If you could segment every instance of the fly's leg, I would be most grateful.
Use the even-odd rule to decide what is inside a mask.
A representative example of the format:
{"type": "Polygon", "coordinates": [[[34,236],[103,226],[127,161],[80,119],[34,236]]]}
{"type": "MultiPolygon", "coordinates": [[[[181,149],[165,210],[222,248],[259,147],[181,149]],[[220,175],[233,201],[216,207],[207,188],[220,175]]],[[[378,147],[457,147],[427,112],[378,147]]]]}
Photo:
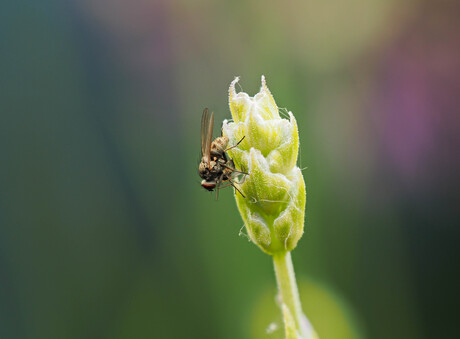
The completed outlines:
{"type": "Polygon", "coordinates": [[[235,189],[235,190],[239,192],[244,199],[245,197],[243,193],[242,195],[242,192],[236,187],[234,182],[230,179],[229,178],[229,183],[224,186],[217,188],[220,189],[225,188],[229,186],[233,186],[235,189]]]}
{"type": "Polygon", "coordinates": [[[220,187],[221,189],[220,185],[223,181],[224,172],[223,174],[222,172],[222,174],[219,179],[218,178],[216,185],[217,183],[216,188],[216,200],[218,200],[219,192],[220,187]]]}
{"type": "Polygon", "coordinates": [[[240,180],[239,179],[238,184],[243,184],[246,178],[246,175],[250,175],[249,174],[244,172],[240,172],[240,173],[244,175],[243,176],[242,180],[240,180]]]}
{"type": "Polygon", "coordinates": [[[237,188],[233,182],[233,180],[232,182],[229,178],[230,183],[235,189],[235,190],[239,192],[243,198],[245,198],[244,194],[237,188]]]}
{"type": "Polygon", "coordinates": [[[236,169],[231,167],[227,165],[222,163],[221,166],[222,166],[226,168],[231,170],[232,172],[241,174],[245,175],[249,175],[248,173],[236,170],[236,169]]]}

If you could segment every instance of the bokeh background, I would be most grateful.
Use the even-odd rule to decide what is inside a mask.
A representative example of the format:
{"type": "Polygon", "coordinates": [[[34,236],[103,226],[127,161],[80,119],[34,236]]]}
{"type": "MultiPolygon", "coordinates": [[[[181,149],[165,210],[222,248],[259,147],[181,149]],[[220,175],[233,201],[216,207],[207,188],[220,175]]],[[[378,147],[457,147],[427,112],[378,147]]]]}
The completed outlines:
{"type": "Polygon", "coordinates": [[[228,84],[239,74],[242,89],[252,95],[258,91],[263,73],[279,107],[290,109],[298,120],[301,142],[299,166],[303,168],[308,192],[305,234],[293,256],[305,312],[322,338],[451,338],[458,335],[459,240],[459,204],[460,10],[459,1],[333,0],[283,1],[190,1],[26,0],[0,2],[0,338],[282,338],[282,322],[275,303],[276,286],[271,260],[246,239],[230,188],[221,192],[218,200],[200,187],[198,173],[201,112],[205,106],[214,111],[218,122],[230,117],[227,99],[228,84]]]}

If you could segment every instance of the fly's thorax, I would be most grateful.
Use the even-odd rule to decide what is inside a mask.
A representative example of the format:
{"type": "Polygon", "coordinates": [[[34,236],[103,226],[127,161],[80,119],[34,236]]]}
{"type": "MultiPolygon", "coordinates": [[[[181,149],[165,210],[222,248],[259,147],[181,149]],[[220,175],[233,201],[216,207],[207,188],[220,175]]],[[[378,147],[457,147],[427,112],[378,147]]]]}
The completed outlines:
{"type": "Polygon", "coordinates": [[[227,147],[228,143],[229,140],[227,136],[222,136],[217,138],[212,142],[211,147],[211,153],[216,155],[223,156],[224,151],[227,147]]]}
{"type": "Polygon", "coordinates": [[[212,164],[215,164],[215,162],[211,161],[210,162],[203,158],[199,165],[199,173],[200,177],[206,180],[208,180],[213,176],[212,171],[213,169],[212,164]]]}

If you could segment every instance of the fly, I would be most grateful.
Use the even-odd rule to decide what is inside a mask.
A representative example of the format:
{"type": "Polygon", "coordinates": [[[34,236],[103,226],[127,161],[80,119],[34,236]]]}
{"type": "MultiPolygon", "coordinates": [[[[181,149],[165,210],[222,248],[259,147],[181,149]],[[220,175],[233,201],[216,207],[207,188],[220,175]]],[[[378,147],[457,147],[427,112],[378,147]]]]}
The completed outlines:
{"type": "Polygon", "coordinates": [[[199,174],[202,179],[201,186],[209,191],[223,188],[231,185],[244,197],[240,190],[235,185],[233,179],[236,174],[241,174],[248,175],[246,173],[236,170],[232,159],[228,158],[226,152],[231,149],[238,146],[244,138],[244,137],[235,145],[227,148],[229,140],[227,136],[221,136],[212,140],[214,117],[213,113],[209,114],[209,110],[206,107],[203,112],[201,123],[201,153],[202,157],[199,166],[199,174]],[[228,181],[230,183],[222,187],[221,184],[228,181]]]}

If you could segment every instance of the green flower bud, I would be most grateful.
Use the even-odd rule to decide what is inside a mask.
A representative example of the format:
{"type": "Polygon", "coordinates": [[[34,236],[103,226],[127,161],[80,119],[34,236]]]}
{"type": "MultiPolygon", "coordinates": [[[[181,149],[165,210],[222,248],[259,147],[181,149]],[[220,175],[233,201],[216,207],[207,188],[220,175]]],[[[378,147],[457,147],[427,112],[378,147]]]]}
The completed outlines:
{"type": "Polygon", "coordinates": [[[299,144],[297,124],[293,114],[289,112],[289,120],[280,117],[279,111],[274,99],[266,85],[264,76],[262,76],[262,85],[260,91],[253,98],[244,92],[236,93],[235,85],[240,78],[236,78],[231,84],[229,90],[229,103],[233,122],[224,121],[223,128],[223,134],[229,138],[229,145],[235,145],[244,137],[243,141],[236,147],[228,151],[235,164],[237,170],[249,173],[239,184],[239,189],[244,193],[245,197],[236,192],[235,196],[238,208],[244,221],[250,239],[264,251],[269,254],[286,251],[290,251],[295,248],[303,233],[306,196],[305,185],[301,170],[296,166],[299,144]]]}

